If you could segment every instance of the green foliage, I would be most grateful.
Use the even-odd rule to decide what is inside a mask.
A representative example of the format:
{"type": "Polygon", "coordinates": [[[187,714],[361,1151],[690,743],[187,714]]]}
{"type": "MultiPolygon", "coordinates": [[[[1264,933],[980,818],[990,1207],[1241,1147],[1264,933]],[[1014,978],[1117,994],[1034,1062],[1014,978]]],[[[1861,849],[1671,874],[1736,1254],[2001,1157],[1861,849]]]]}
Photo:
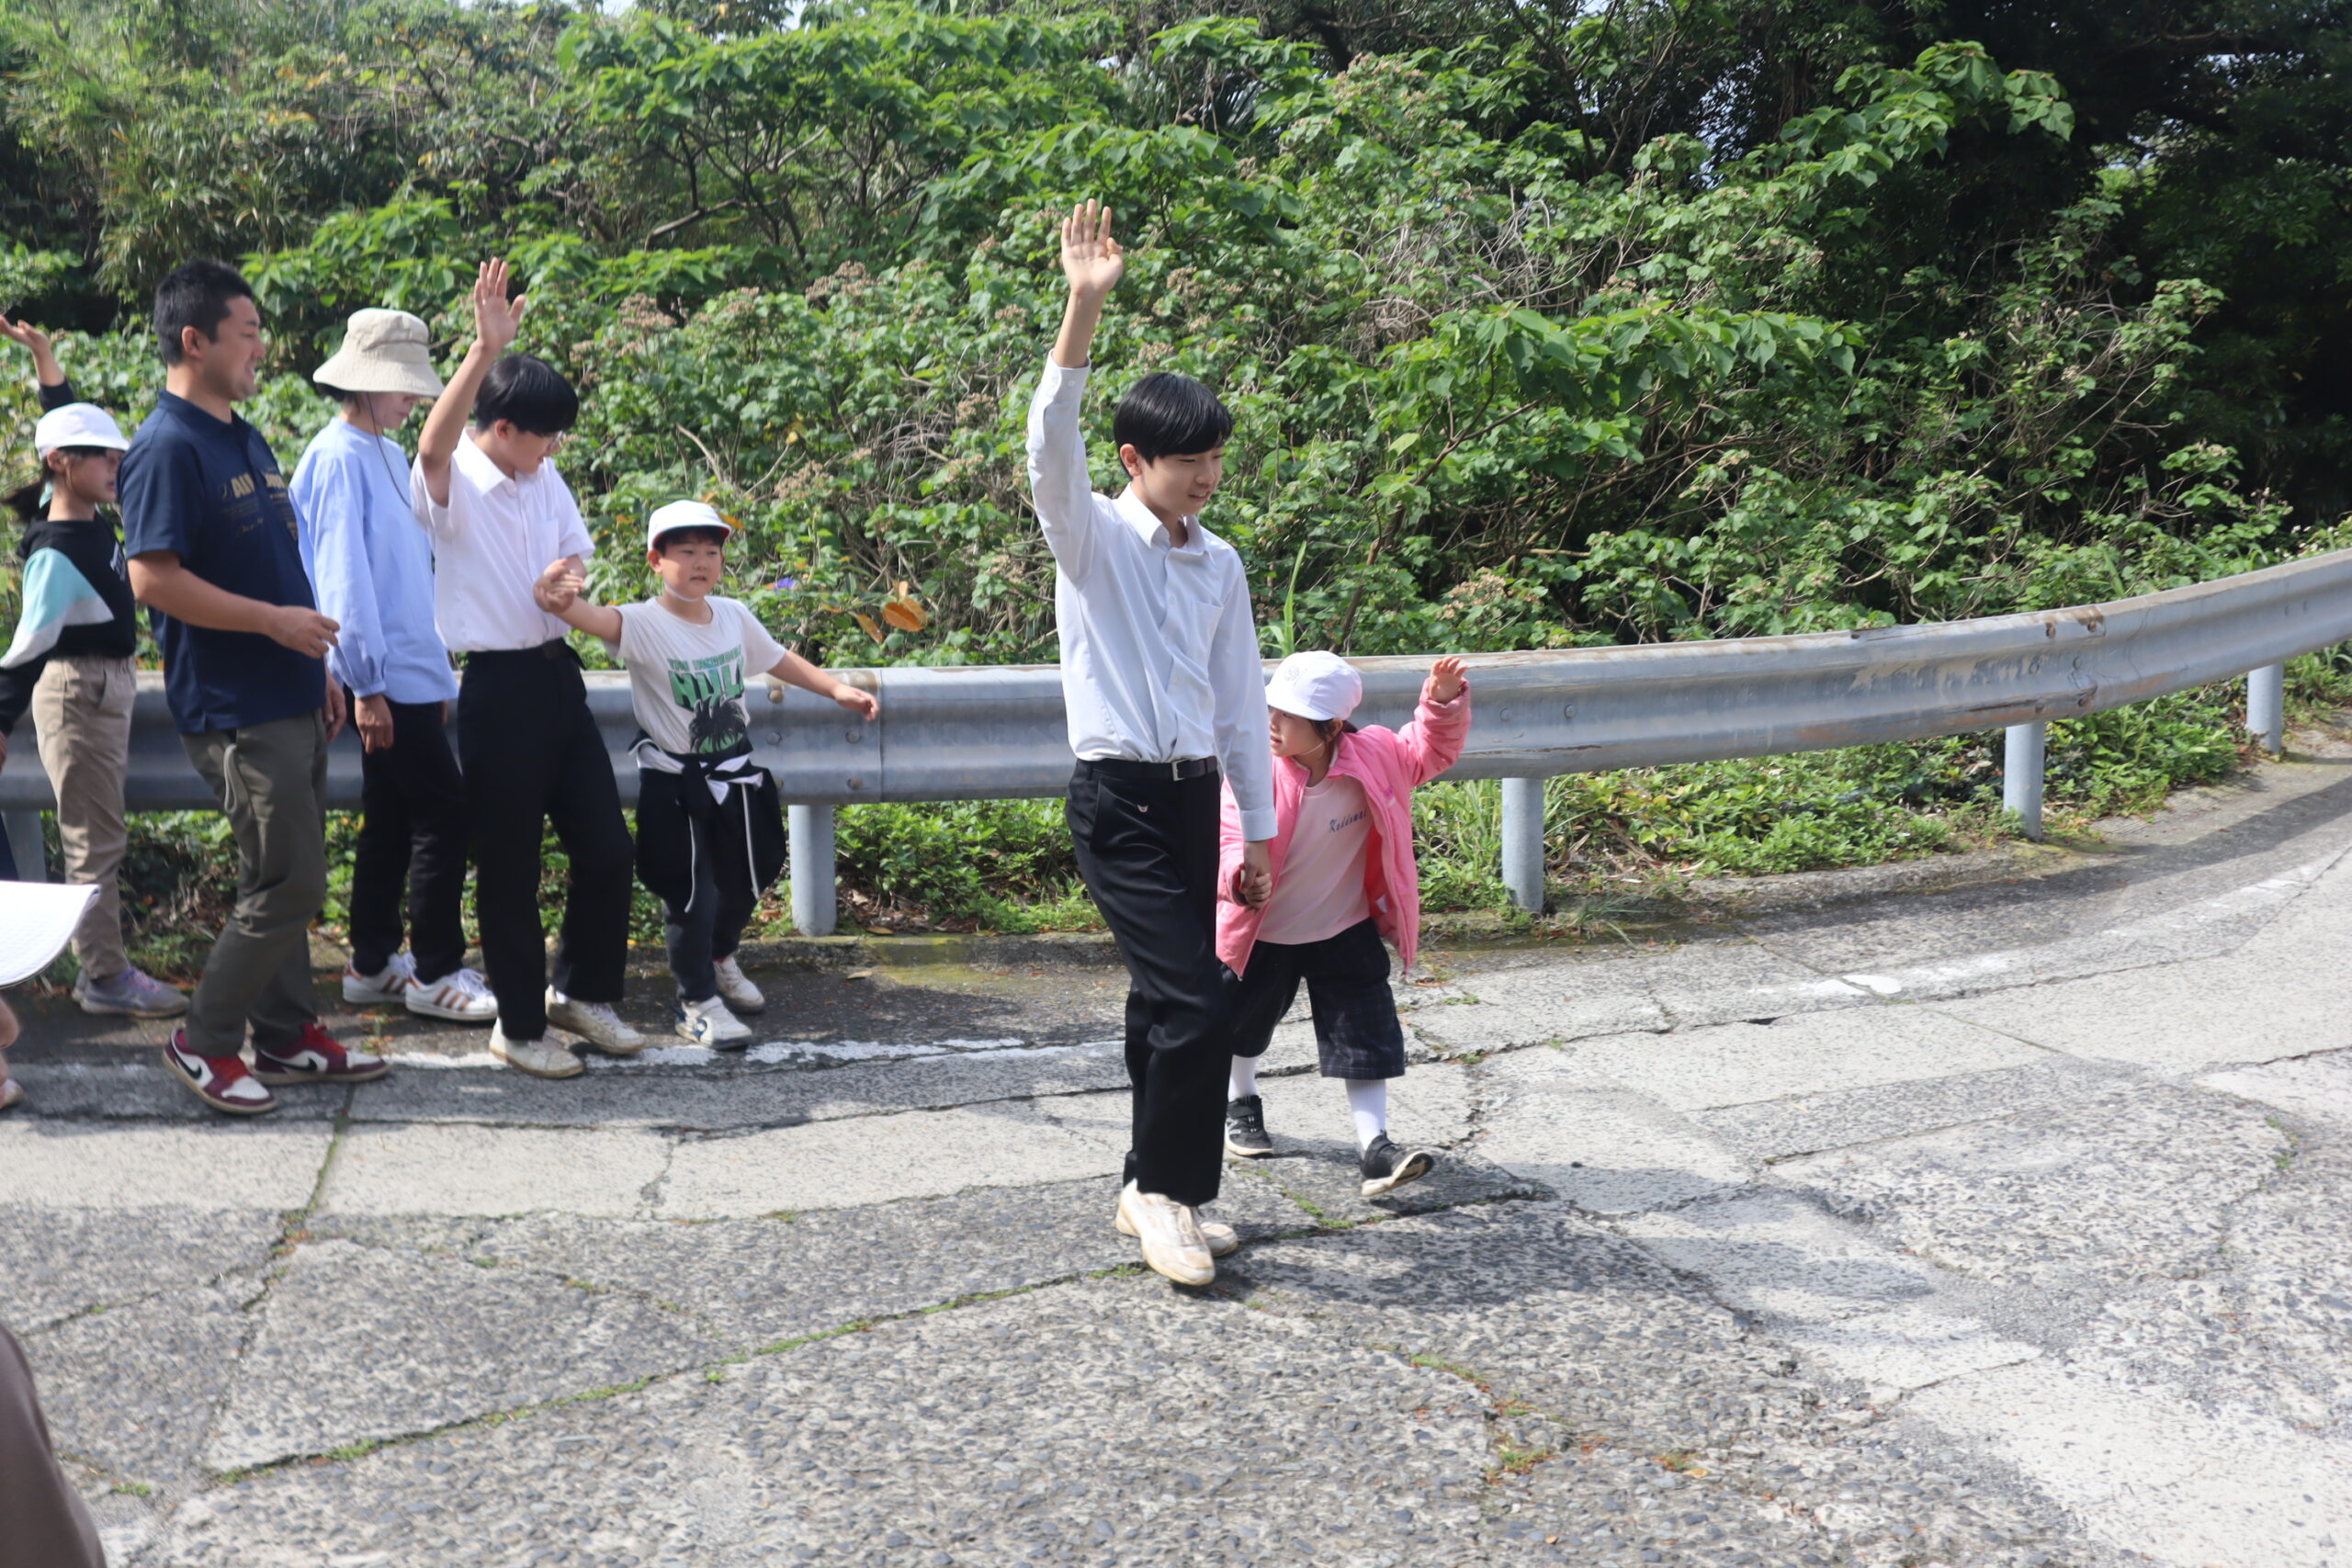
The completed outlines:
{"type": "MultiPolygon", "coordinates": [[[[633,534],[647,508],[704,494],[742,522],[736,589],[815,657],[835,663],[998,662],[1052,659],[1051,566],[1026,509],[1023,414],[1062,300],[1049,211],[1090,194],[1111,199],[1132,261],[1097,346],[1096,479],[1120,481],[1101,435],[1111,402],[1147,371],[1182,369],[1217,385],[1239,422],[1213,523],[1248,562],[1268,649],[1430,653],[1849,629],[2122,597],[2334,547],[2352,489],[2352,397],[2338,354],[2352,239],[2342,72],[2352,0],[2279,7],[2222,0],[1850,7],[1470,0],[1455,6],[1102,6],[1071,0],[790,6],[773,0],[666,0],[628,7],[438,0],[0,0],[0,309],[28,304],[54,325],[85,393],[135,413],[157,379],[137,324],[141,295],[173,260],[206,250],[243,256],[279,345],[254,417],[288,458],[329,412],[304,379],[358,304],[399,304],[431,321],[446,360],[464,346],[463,285],[480,254],[509,254],[534,298],[520,346],[557,361],[585,391],[582,429],[561,461],[598,534],[597,592],[646,591],[633,534]],[[931,613],[919,632],[880,619],[902,582],[931,613]]],[[[1983,814],[1983,749],[1949,741],[1885,753],[1606,776],[1558,786],[1619,860],[1721,870],[1835,863],[1935,847],[1983,814]]],[[[990,805],[845,816],[843,848],[876,909],[920,904],[955,921],[1068,890],[1050,820],[990,805]],[[966,852],[985,832],[1012,858],[980,865],[966,852]]],[[[2052,786],[2098,808],[2226,766],[2234,743],[2222,705],[2201,695],[2054,729],[2052,786]]],[[[1468,846],[1483,795],[1432,795],[1424,827],[1468,846]]],[[[1433,855],[1456,898],[1492,898],[1491,855],[1433,855]]],[[[17,381],[0,389],[0,433],[21,460],[33,409],[17,381]]]]}

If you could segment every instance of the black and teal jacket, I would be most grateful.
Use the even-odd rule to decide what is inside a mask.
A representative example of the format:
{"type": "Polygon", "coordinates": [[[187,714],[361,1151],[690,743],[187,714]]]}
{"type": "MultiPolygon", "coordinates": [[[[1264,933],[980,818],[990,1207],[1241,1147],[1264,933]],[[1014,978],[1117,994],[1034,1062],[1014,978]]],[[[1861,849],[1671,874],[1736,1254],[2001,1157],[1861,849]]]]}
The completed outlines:
{"type": "MultiPolygon", "coordinates": [[[[115,523],[104,515],[82,522],[37,519],[27,525],[17,550],[23,560],[19,618],[13,640],[0,659],[0,737],[8,734],[29,705],[33,690],[51,657],[85,655],[130,659],[137,650],[137,612],[115,523]]],[[[70,382],[59,388],[40,388],[44,409],[74,400],[70,382]]]]}

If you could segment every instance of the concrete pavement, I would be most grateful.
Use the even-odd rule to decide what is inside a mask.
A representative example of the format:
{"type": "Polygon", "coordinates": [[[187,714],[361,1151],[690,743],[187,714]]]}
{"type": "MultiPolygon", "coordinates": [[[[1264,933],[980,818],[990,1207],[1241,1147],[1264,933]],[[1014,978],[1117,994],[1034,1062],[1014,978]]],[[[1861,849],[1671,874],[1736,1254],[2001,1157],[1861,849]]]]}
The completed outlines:
{"type": "Polygon", "coordinates": [[[1446,1151],[1440,1175],[1374,1204],[1357,1196],[1344,1098],[1314,1076],[1305,1024],[1286,1024],[1265,1089],[1278,1157],[1230,1169],[1221,1212],[1246,1237],[1213,1291],[1190,1294],[1140,1271],[1108,1222],[1126,1112],[1114,1031],[1122,987],[1091,943],[967,944],[934,964],[784,949],[749,965],[777,998],[746,1060],[679,1048],[551,1085],[480,1066],[480,1033],[383,1024],[402,1069],[380,1086],[303,1094],[259,1125],[211,1120],[156,1070],[139,1033],[40,1009],[18,1067],[36,1101],[0,1125],[0,1315],[25,1337],[57,1431],[121,1562],[152,1564],[655,1563],[2029,1564],[2343,1568],[2352,1549],[2352,1016],[2340,1003],[2352,932],[2352,754],[2328,748],[2075,847],[1921,870],[1787,879],[1680,943],[1600,948],[1442,944],[1401,988],[1417,1058],[1394,1095],[1398,1133],[1446,1151]]]}

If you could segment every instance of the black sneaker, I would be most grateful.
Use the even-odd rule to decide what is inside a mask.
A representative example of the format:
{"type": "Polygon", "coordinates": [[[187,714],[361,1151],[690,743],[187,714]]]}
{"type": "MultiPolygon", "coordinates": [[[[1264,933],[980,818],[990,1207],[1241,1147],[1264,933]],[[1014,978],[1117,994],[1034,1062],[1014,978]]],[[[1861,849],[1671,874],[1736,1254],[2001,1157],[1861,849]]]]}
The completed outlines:
{"type": "Polygon", "coordinates": [[[1383,1132],[1361,1156],[1360,1168],[1363,1179],[1360,1191],[1366,1198],[1381,1195],[1429,1174],[1435,1168],[1435,1156],[1428,1151],[1403,1149],[1383,1132]]]}
{"type": "Polygon", "coordinates": [[[1230,1156],[1244,1158],[1260,1158],[1272,1154],[1273,1146],[1264,1126],[1261,1097],[1253,1095],[1227,1101],[1225,1126],[1225,1148],[1230,1156]]]}

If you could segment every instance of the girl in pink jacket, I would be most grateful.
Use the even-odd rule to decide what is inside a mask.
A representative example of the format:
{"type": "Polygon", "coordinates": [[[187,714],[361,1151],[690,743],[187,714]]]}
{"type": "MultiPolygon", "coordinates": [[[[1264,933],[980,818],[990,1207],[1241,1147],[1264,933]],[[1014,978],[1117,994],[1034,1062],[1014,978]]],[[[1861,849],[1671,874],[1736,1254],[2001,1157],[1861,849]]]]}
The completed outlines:
{"type": "Polygon", "coordinates": [[[1359,1140],[1363,1193],[1374,1197],[1430,1173],[1436,1156],[1396,1145],[1388,1134],[1386,1080],[1405,1073],[1404,1040],[1388,979],[1387,936],[1409,966],[1418,944],[1419,903],[1408,806],[1412,790],[1446,771],[1461,754],[1471,718],[1461,659],[1440,659],[1424,686],[1416,716],[1401,732],[1348,723],[1363,690],[1360,674],[1334,653],[1294,654],[1280,664],[1267,688],[1277,821],[1271,850],[1272,892],[1254,908],[1244,896],[1240,814],[1229,790],[1224,799],[1217,952],[1234,978],[1233,1053],[1225,1145],[1234,1156],[1261,1157],[1272,1152],[1257,1089],[1257,1065],[1303,979],[1307,986],[1323,1076],[1345,1080],[1359,1140]]]}

